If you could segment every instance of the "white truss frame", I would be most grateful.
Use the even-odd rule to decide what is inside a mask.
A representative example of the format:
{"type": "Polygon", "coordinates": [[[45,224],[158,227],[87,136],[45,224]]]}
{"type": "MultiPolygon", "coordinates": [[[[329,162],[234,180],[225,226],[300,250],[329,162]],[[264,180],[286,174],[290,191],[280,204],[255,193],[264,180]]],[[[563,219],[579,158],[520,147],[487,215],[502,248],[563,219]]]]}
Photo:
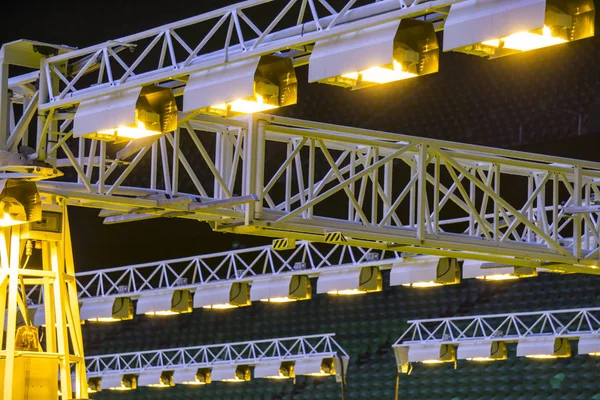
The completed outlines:
{"type": "Polygon", "coordinates": [[[247,365],[251,366],[259,363],[270,362],[292,361],[311,358],[320,358],[341,357],[349,359],[348,355],[334,339],[335,333],[282,338],[191,347],[187,347],[95,356],[85,357],[88,378],[101,377],[108,374],[137,374],[151,370],[170,370],[186,368],[199,368],[212,367],[220,365],[247,365]]]}
{"type": "Polygon", "coordinates": [[[583,335],[593,335],[600,334],[600,308],[584,308],[576,309],[513,313],[417,320],[408,321],[409,326],[393,347],[405,346],[413,344],[426,344],[430,343],[447,344],[459,344],[464,342],[498,340],[509,342],[515,342],[522,338],[537,337],[559,337],[576,339],[583,335]]]}

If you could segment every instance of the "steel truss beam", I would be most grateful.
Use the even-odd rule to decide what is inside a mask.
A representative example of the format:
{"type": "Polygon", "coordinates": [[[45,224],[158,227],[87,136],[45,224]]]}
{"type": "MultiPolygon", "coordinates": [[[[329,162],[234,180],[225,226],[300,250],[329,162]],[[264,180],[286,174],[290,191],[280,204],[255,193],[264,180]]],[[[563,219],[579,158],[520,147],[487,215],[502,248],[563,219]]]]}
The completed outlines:
{"type": "Polygon", "coordinates": [[[409,327],[402,335],[394,345],[394,347],[405,346],[413,344],[457,344],[485,340],[500,340],[508,342],[514,342],[523,338],[546,337],[550,336],[576,339],[583,335],[593,335],[600,334],[600,308],[584,308],[578,309],[514,313],[416,320],[408,321],[409,327]]]}
{"type": "Polygon", "coordinates": [[[305,359],[340,357],[348,360],[349,356],[334,339],[335,334],[314,335],[221,344],[126,353],[85,357],[88,378],[100,377],[110,374],[138,374],[146,371],[159,370],[175,370],[183,368],[199,368],[212,367],[220,365],[254,365],[266,362],[294,361],[305,359]]]}
{"type": "Polygon", "coordinates": [[[41,182],[40,191],[67,197],[71,204],[103,209],[108,223],[163,216],[189,218],[207,221],[218,231],[325,242],[327,232],[341,232],[348,245],[468,259],[487,260],[506,264],[549,268],[561,271],[598,273],[596,266],[600,252],[600,208],[593,206],[599,197],[600,164],[591,162],[455,143],[265,115],[256,115],[244,119],[226,120],[198,115],[184,123],[180,130],[151,142],[133,143],[110,155],[102,142],[80,140],[76,155],[64,143],[60,146],[67,156],[67,160],[57,159],[62,168],[73,167],[78,183],[41,182]]]}

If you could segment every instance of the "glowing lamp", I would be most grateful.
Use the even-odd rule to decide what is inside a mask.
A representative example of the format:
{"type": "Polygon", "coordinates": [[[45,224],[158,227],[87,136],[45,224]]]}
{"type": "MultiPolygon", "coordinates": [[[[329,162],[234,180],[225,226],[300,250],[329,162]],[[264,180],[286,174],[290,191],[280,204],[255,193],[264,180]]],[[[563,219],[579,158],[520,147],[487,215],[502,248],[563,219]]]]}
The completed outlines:
{"type": "Polygon", "coordinates": [[[254,369],[254,378],[262,378],[280,380],[287,379],[295,377],[295,369],[294,362],[290,361],[286,361],[279,363],[273,363],[257,364],[254,369]]]}
{"type": "Polygon", "coordinates": [[[137,385],[158,388],[162,388],[174,386],[173,377],[173,371],[162,371],[149,371],[141,373],[137,376],[137,385]]]}
{"type": "Polygon", "coordinates": [[[458,346],[457,353],[457,360],[466,360],[478,362],[486,362],[500,360],[505,360],[507,357],[507,347],[504,341],[491,341],[487,342],[471,343],[462,343],[458,346]]]}
{"type": "Polygon", "coordinates": [[[234,282],[228,284],[205,287],[197,289],[194,296],[193,305],[194,308],[222,309],[227,309],[247,306],[251,305],[250,297],[250,288],[248,282],[234,282]]]}
{"type": "Polygon", "coordinates": [[[232,382],[241,382],[250,381],[251,378],[250,367],[246,365],[230,366],[215,366],[211,371],[211,381],[232,382]]]}
{"type": "Polygon", "coordinates": [[[283,303],[310,299],[312,296],[312,289],[309,277],[306,275],[289,275],[287,276],[275,277],[265,280],[257,280],[253,282],[250,294],[250,301],[259,301],[275,303],[283,303]]]}
{"type": "Polygon", "coordinates": [[[410,19],[404,19],[315,42],[316,43],[309,60],[309,81],[356,89],[406,79],[437,72],[439,61],[439,49],[432,22],[410,19]]]}
{"type": "Polygon", "coordinates": [[[88,380],[88,393],[95,393],[101,391],[101,379],[98,377],[90,377],[88,380]]]}
{"type": "Polygon", "coordinates": [[[571,353],[571,348],[569,340],[566,338],[546,337],[544,338],[526,338],[518,340],[517,349],[517,357],[523,357],[541,359],[549,359],[570,357],[571,353]]]}
{"type": "Polygon", "coordinates": [[[390,273],[390,286],[400,285],[418,288],[426,288],[460,283],[460,269],[457,260],[453,258],[425,259],[421,260],[407,258],[401,263],[394,264],[390,273]]]}
{"type": "Polygon", "coordinates": [[[407,362],[418,362],[426,364],[437,364],[450,362],[454,362],[456,359],[456,349],[453,345],[447,344],[424,344],[422,345],[409,345],[407,353],[407,362]]]}
{"type": "Polygon", "coordinates": [[[15,179],[4,179],[0,181],[0,227],[7,227],[32,222],[40,221],[42,218],[42,211],[41,198],[37,189],[37,185],[33,182],[15,179]]]}
{"type": "Polygon", "coordinates": [[[173,377],[173,381],[175,384],[198,385],[205,385],[211,383],[211,372],[210,368],[187,368],[189,369],[178,370],[174,371],[173,377]]]}
{"type": "Polygon", "coordinates": [[[126,320],[131,320],[133,317],[133,303],[130,297],[118,297],[113,299],[109,298],[101,301],[84,301],[81,306],[80,313],[80,319],[95,322],[112,322],[126,320]]]}
{"type": "Polygon", "coordinates": [[[177,106],[171,89],[154,86],[147,86],[142,88],[136,88],[91,100],[81,102],[75,114],[73,136],[96,139],[112,142],[119,142],[133,140],[162,134],[177,129],[177,106]]]}
{"type": "Polygon", "coordinates": [[[382,289],[382,278],[381,273],[378,267],[363,267],[349,270],[322,272],[317,281],[317,293],[326,293],[334,295],[353,295],[381,291],[382,289]]]}
{"type": "Polygon", "coordinates": [[[522,278],[534,277],[538,275],[536,268],[530,267],[524,267],[510,266],[473,260],[464,260],[462,268],[462,274],[464,279],[474,278],[491,281],[497,281],[512,280],[522,278]]]}
{"type": "Polygon", "coordinates": [[[578,354],[585,354],[593,356],[600,356],[600,336],[596,335],[590,335],[588,336],[583,336],[579,338],[578,345],[578,354]]]}
{"type": "Polygon", "coordinates": [[[225,117],[231,117],[250,113],[261,112],[280,107],[295,104],[297,97],[297,82],[291,59],[272,56],[264,56],[242,61],[230,63],[225,65],[196,73],[190,75],[184,90],[183,112],[196,112],[225,117]]]}
{"type": "Polygon", "coordinates": [[[551,46],[593,36],[595,13],[593,0],[514,0],[506,1],[484,0],[469,0],[452,5],[444,26],[444,51],[450,50],[490,58],[494,58],[551,46]]]}
{"type": "Polygon", "coordinates": [[[144,314],[154,316],[159,316],[172,315],[192,312],[192,295],[189,289],[179,289],[166,293],[141,295],[138,301],[136,309],[136,314],[144,314]]]}
{"type": "Polygon", "coordinates": [[[302,375],[318,377],[325,377],[329,376],[336,375],[336,364],[334,358],[325,358],[323,359],[314,359],[300,360],[296,361],[294,368],[296,375],[302,375]]]}

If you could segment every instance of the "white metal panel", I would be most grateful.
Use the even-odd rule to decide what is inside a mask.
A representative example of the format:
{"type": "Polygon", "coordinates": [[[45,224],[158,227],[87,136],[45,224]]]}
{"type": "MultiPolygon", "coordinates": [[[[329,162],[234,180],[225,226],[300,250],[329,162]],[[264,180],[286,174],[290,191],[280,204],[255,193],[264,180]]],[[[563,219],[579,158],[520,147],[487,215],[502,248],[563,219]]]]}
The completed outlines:
{"type": "Polygon", "coordinates": [[[390,22],[328,39],[317,41],[310,57],[308,82],[314,82],[347,73],[360,71],[373,67],[391,64],[393,60],[394,39],[401,20],[390,22]]]}
{"type": "Polygon", "coordinates": [[[294,371],[296,376],[301,375],[313,374],[317,374],[321,372],[322,359],[307,359],[303,360],[299,360],[295,362],[294,371]]]}
{"type": "Polygon", "coordinates": [[[289,288],[292,277],[292,275],[291,275],[263,281],[257,281],[253,282],[250,293],[250,301],[256,301],[278,297],[286,297],[290,295],[290,291],[289,288]]]}
{"type": "Polygon", "coordinates": [[[430,360],[439,360],[440,358],[441,344],[437,344],[423,345],[411,345],[408,350],[408,362],[420,362],[430,360]]]}
{"type": "Polygon", "coordinates": [[[275,376],[279,376],[280,363],[260,363],[255,366],[254,371],[254,378],[262,378],[275,376]]]}
{"type": "Polygon", "coordinates": [[[522,31],[542,28],[544,24],[546,4],[545,0],[468,0],[463,2],[452,5],[444,26],[443,50],[446,51],[506,36],[522,31]]]}
{"type": "Polygon", "coordinates": [[[137,303],[136,310],[137,315],[143,314],[151,312],[170,311],[172,302],[173,292],[168,293],[143,295],[141,295],[137,303]]]}
{"type": "Polygon", "coordinates": [[[77,137],[96,132],[113,129],[135,123],[135,116],[136,104],[141,92],[142,87],[132,89],[117,93],[113,95],[105,96],[80,103],[74,118],[73,136],[77,137]]]}
{"type": "Polygon", "coordinates": [[[178,369],[174,370],[173,377],[173,383],[176,384],[180,384],[186,382],[192,382],[196,381],[196,377],[198,370],[198,368],[188,368],[186,369],[178,369]]]}
{"type": "MultiPolygon", "coordinates": [[[[80,319],[85,320],[97,318],[111,318],[114,301],[115,300],[111,298],[107,298],[102,301],[98,302],[88,301],[82,302],[80,313],[80,319]]],[[[43,314],[43,309],[41,309],[42,312],[43,314]]]]}
{"type": "Polygon", "coordinates": [[[100,385],[101,389],[106,390],[106,389],[115,388],[121,387],[123,375],[119,374],[112,374],[108,375],[105,375],[101,376],[101,380],[100,385]]]}
{"type": "Polygon", "coordinates": [[[230,292],[232,283],[222,285],[197,289],[194,295],[194,303],[193,307],[196,308],[218,304],[226,304],[230,302],[230,292]]]}
{"type": "Polygon", "coordinates": [[[462,268],[462,275],[464,279],[474,278],[484,276],[496,275],[513,274],[515,273],[515,268],[511,266],[489,269],[483,269],[482,267],[486,262],[474,260],[464,260],[462,268]]]}
{"type": "Polygon", "coordinates": [[[423,262],[416,263],[409,266],[405,265],[392,267],[390,274],[390,285],[392,286],[413,283],[435,281],[437,278],[437,268],[439,260],[430,260],[423,262]]]}
{"type": "Polygon", "coordinates": [[[526,338],[518,340],[517,348],[516,352],[518,357],[532,356],[537,355],[551,355],[555,353],[555,343],[556,337],[552,336],[553,337],[537,338],[526,338]]]}
{"type": "Polygon", "coordinates": [[[578,345],[578,353],[581,354],[600,353],[600,335],[592,335],[588,336],[583,336],[579,338],[578,345]]]}
{"type": "Polygon", "coordinates": [[[457,359],[485,358],[490,357],[492,353],[493,342],[491,340],[490,342],[468,343],[462,343],[458,346],[457,353],[457,359]]]}
{"type": "Polygon", "coordinates": [[[347,290],[358,289],[360,284],[360,278],[361,268],[356,268],[355,270],[349,271],[344,271],[329,273],[321,273],[317,281],[317,294],[326,293],[332,291],[347,290]]]}
{"type": "Polygon", "coordinates": [[[229,64],[190,75],[187,83],[184,89],[183,106],[183,111],[187,112],[205,108],[207,107],[248,97],[254,95],[254,76],[257,69],[260,57],[256,57],[248,60],[229,64]]]}
{"type": "Polygon", "coordinates": [[[237,366],[235,365],[228,365],[224,366],[217,366],[211,369],[211,381],[221,381],[230,379],[234,379],[237,366]]]}
{"type": "Polygon", "coordinates": [[[139,375],[137,379],[137,384],[138,386],[142,386],[155,385],[160,383],[160,380],[162,373],[161,369],[157,371],[152,371],[141,373],[139,375]]]}

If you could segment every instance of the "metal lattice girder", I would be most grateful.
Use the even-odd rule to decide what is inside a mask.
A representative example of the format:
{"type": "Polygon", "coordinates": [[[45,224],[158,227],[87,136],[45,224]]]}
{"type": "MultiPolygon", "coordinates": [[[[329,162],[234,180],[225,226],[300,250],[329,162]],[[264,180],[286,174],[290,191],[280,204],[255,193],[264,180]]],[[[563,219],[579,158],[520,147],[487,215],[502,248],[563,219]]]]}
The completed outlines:
{"type": "MultiPolygon", "coordinates": [[[[299,242],[294,250],[282,252],[269,246],[264,246],[155,262],[86,272],[80,272],[75,275],[80,302],[108,297],[129,296],[136,297],[142,294],[152,294],[161,291],[171,293],[176,289],[188,288],[197,289],[207,284],[215,284],[229,281],[242,280],[250,282],[260,277],[299,274],[314,276],[322,269],[338,267],[343,270],[352,267],[378,266],[382,268],[391,268],[394,264],[402,261],[400,253],[392,251],[384,251],[348,246],[315,244],[308,242],[299,242]]],[[[43,303],[43,288],[37,285],[27,287],[27,296],[34,306],[43,303]]]]}
{"type": "Polygon", "coordinates": [[[77,157],[67,148],[68,160],[57,160],[62,167],[74,167],[79,183],[44,182],[40,184],[40,191],[68,197],[71,204],[105,209],[104,214],[112,222],[162,216],[182,217],[208,221],[219,231],[324,242],[329,232],[339,232],[349,245],[469,259],[486,260],[519,266],[544,267],[562,271],[597,273],[596,266],[600,250],[600,236],[597,226],[600,216],[600,207],[595,206],[599,194],[600,163],[483,147],[258,114],[242,119],[225,120],[207,116],[196,116],[174,134],[166,134],[153,142],[131,143],[113,156],[107,156],[105,143],[92,141],[83,144],[77,157]]]}
{"type": "Polygon", "coordinates": [[[395,0],[380,1],[372,0],[358,7],[355,0],[346,0],[337,3],[335,9],[325,0],[248,0],[230,6],[132,35],[71,52],[66,55],[57,55],[44,60],[41,67],[42,80],[40,110],[56,110],[89,99],[114,93],[131,88],[160,83],[173,87],[182,86],[188,75],[232,62],[244,60],[270,54],[277,54],[291,57],[303,56],[310,53],[310,45],[316,41],[409,17],[426,17],[431,21],[442,22],[449,6],[462,0],[417,0],[408,2],[395,0]],[[208,34],[187,36],[186,33],[205,30],[208,34]],[[132,52],[120,53],[124,48],[132,52]]]}
{"type": "Polygon", "coordinates": [[[547,337],[549,336],[575,339],[585,335],[595,335],[600,334],[600,308],[575,309],[512,313],[416,320],[408,321],[409,327],[402,335],[394,345],[394,347],[428,343],[455,344],[486,340],[499,340],[507,342],[516,341],[523,338],[547,337]]]}
{"type": "Polygon", "coordinates": [[[87,369],[88,378],[99,377],[110,374],[135,374],[151,370],[176,370],[182,368],[197,368],[212,367],[220,365],[254,365],[265,362],[290,361],[309,359],[339,357],[350,359],[347,354],[334,339],[335,334],[325,334],[293,337],[201,346],[177,348],[95,356],[89,356],[85,358],[87,369]]]}

